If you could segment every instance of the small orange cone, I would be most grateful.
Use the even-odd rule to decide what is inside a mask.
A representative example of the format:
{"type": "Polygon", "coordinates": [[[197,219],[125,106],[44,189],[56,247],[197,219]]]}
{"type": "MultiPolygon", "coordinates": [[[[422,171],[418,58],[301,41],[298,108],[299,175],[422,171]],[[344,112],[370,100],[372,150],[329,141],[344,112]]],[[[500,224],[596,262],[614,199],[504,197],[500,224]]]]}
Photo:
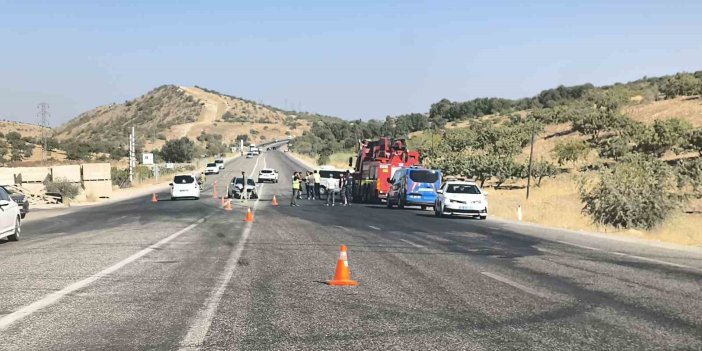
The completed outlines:
{"type": "Polygon", "coordinates": [[[249,209],[248,207],[247,210],[246,216],[244,222],[253,222],[253,218],[250,207],[249,209]]]}
{"type": "Polygon", "coordinates": [[[356,286],[358,282],[350,279],[350,272],[348,266],[348,261],[347,250],[345,245],[341,245],[339,258],[337,262],[336,268],[333,280],[327,281],[326,284],[333,286],[356,286]]]}
{"type": "Polygon", "coordinates": [[[232,211],[232,207],[231,200],[230,200],[228,201],[227,201],[224,207],[225,211],[230,211],[228,212],[232,211]]]}
{"type": "Polygon", "coordinates": [[[272,199],[271,205],[274,206],[278,206],[278,203],[276,198],[275,195],[274,195],[272,199]]]}
{"type": "Polygon", "coordinates": [[[216,180],[213,185],[213,195],[212,197],[216,199],[218,196],[216,186],[216,180]]]}
{"type": "Polygon", "coordinates": [[[155,193],[152,193],[152,195],[151,202],[153,203],[157,203],[158,201],[158,200],[155,193]]]}
{"type": "Polygon", "coordinates": [[[225,207],[225,203],[224,196],[222,196],[221,199],[221,206],[224,207],[225,207]]]}

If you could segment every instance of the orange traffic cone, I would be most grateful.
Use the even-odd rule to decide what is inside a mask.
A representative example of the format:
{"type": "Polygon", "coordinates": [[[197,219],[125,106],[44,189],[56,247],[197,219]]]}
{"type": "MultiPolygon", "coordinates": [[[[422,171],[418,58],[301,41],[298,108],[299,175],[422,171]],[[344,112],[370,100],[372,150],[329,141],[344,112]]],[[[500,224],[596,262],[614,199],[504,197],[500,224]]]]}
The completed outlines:
{"type": "Polygon", "coordinates": [[[274,206],[278,206],[278,203],[276,198],[275,195],[274,195],[272,199],[271,205],[274,206]]]}
{"type": "Polygon", "coordinates": [[[227,201],[224,207],[225,211],[232,211],[232,207],[231,200],[230,200],[228,201],[227,201]]]}
{"type": "Polygon", "coordinates": [[[253,218],[250,207],[249,209],[248,207],[247,210],[246,216],[244,222],[253,222],[253,218]]]}
{"type": "Polygon", "coordinates": [[[348,266],[348,261],[347,250],[345,245],[341,245],[339,258],[337,262],[336,268],[333,280],[327,281],[325,284],[335,286],[357,286],[358,282],[350,279],[350,272],[348,266]]]}
{"type": "Polygon", "coordinates": [[[225,203],[224,196],[222,196],[221,199],[221,207],[225,207],[225,203]]]}
{"type": "Polygon", "coordinates": [[[155,193],[152,193],[152,195],[151,202],[153,203],[157,203],[158,201],[158,200],[155,193]]]}
{"type": "Polygon", "coordinates": [[[216,199],[218,196],[216,186],[216,180],[213,185],[213,193],[212,197],[216,199]]]}

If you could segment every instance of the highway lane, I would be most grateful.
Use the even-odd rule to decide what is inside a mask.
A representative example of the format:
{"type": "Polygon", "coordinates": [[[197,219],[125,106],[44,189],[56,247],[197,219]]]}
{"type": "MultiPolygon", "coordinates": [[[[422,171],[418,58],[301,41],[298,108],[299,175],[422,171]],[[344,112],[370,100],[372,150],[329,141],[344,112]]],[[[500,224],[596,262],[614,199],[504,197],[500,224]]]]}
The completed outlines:
{"type": "Polygon", "coordinates": [[[13,312],[127,259],[195,223],[191,229],[85,286],[64,295],[54,303],[10,324],[0,335],[0,349],[51,350],[98,349],[458,349],[702,349],[702,255],[582,236],[494,220],[435,219],[429,211],[387,209],[382,206],[354,204],[350,207],[323,207],[321,201],[300,201],[302,207],[288,207],[291,171],[305,168],[281,152],[269,152],[257,159],[238,159],[227,165],[227,174],[218,177],[220,188],[234,174],[265,165],[279,169],[282,182],[263,186],[263,199],[255,205],[255,223],[242,224],[244,206],[237,202],[233,213],[222,212],[216,199],[152,203],[142,198],[79,211],[48,220],[26,223],[23,241],[0,245],[0,291],[6,304],[0,305],[0,321],[13,312]],[[351,288],[329,287],[321,283],[332,276],[340,243],[349,246],[351,274],[361,285],[351,288]],[[282,206],[270,207],[270,197],[275,194],[282,206]]]}

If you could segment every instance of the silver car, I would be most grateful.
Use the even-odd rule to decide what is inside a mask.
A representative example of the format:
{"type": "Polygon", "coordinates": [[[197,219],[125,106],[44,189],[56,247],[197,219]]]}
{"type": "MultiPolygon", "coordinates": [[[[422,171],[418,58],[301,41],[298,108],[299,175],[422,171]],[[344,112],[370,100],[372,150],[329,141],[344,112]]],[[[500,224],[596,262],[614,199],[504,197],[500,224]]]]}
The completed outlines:
{"type": "Polygon", "coordinates": [[[6,237],[11,241],[18,241],[20,237],[21,227],[21,214],[19,205],[11,198],[9,194],[4,188],[0,187],[0,238],[4,238],[6,237]]]}

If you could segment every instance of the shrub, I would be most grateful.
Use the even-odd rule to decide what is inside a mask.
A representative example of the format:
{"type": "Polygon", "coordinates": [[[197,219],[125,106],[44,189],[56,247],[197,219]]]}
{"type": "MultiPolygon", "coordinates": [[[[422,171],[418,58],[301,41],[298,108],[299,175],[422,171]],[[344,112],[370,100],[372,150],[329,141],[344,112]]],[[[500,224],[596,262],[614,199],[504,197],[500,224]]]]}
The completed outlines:
{"type": "Polygon", "coordinates": [[[635,228],[650,229],[660,224],[680,205],[682,198],[678,194],[671,168],[662,161],[646,155],[637,155],[628,158],[609,169],[604,169],[599,172],[599,181],[590,188],[586,182],[580,184],[580,197],[584,205],[583,212],[591,216],[595,222],[621,228],[635,228]]]}
{"type": "Polygon", "coordinates": [[[589,150],[588,145],[584,142],[580,140],[566,140],[568,141],[558,142],[553,149],[553,154],[557,159],[559,165],[563,165],[569,162],[574,163],[583,158],[588,154],[589,150]]]}
{"type": "Polygon", "coordinates": [[[112,180],[112,184],[120,187],[121,188],[126,188],[131,186],[129,179],[129,174],[128,169],[119,169],[113,166],[111,169],[112,180]]]}
{"type": "Polygon", "coordinates": [[[538,161],[533,162],[531,170],[531,176],[537,179],[537,186],[540,186],[543,178],[548,177],[555,177],[558,173],[558,168],[552,163],[542,159],[538,161]]]}
{"type": "Polygon", "coordinates": [[[195,152],[195,146],[193,142],[186,137],[183,137],[179,139],[171,140],[167,141],[163,147],[160,153],[163,159],[169,162],[188,162],[194,158],[195,152]]]}
{"type": "Polygon", "coordinates": [[[80,190],[80,186],[67,181],[66,179],[57,179],[53,181],[49,181],[48,179],[44,181],[44,184],[47,192],[52,193],[57,193],[61,194],[64,198],[73,199],[79,194],[80,190]]]}

